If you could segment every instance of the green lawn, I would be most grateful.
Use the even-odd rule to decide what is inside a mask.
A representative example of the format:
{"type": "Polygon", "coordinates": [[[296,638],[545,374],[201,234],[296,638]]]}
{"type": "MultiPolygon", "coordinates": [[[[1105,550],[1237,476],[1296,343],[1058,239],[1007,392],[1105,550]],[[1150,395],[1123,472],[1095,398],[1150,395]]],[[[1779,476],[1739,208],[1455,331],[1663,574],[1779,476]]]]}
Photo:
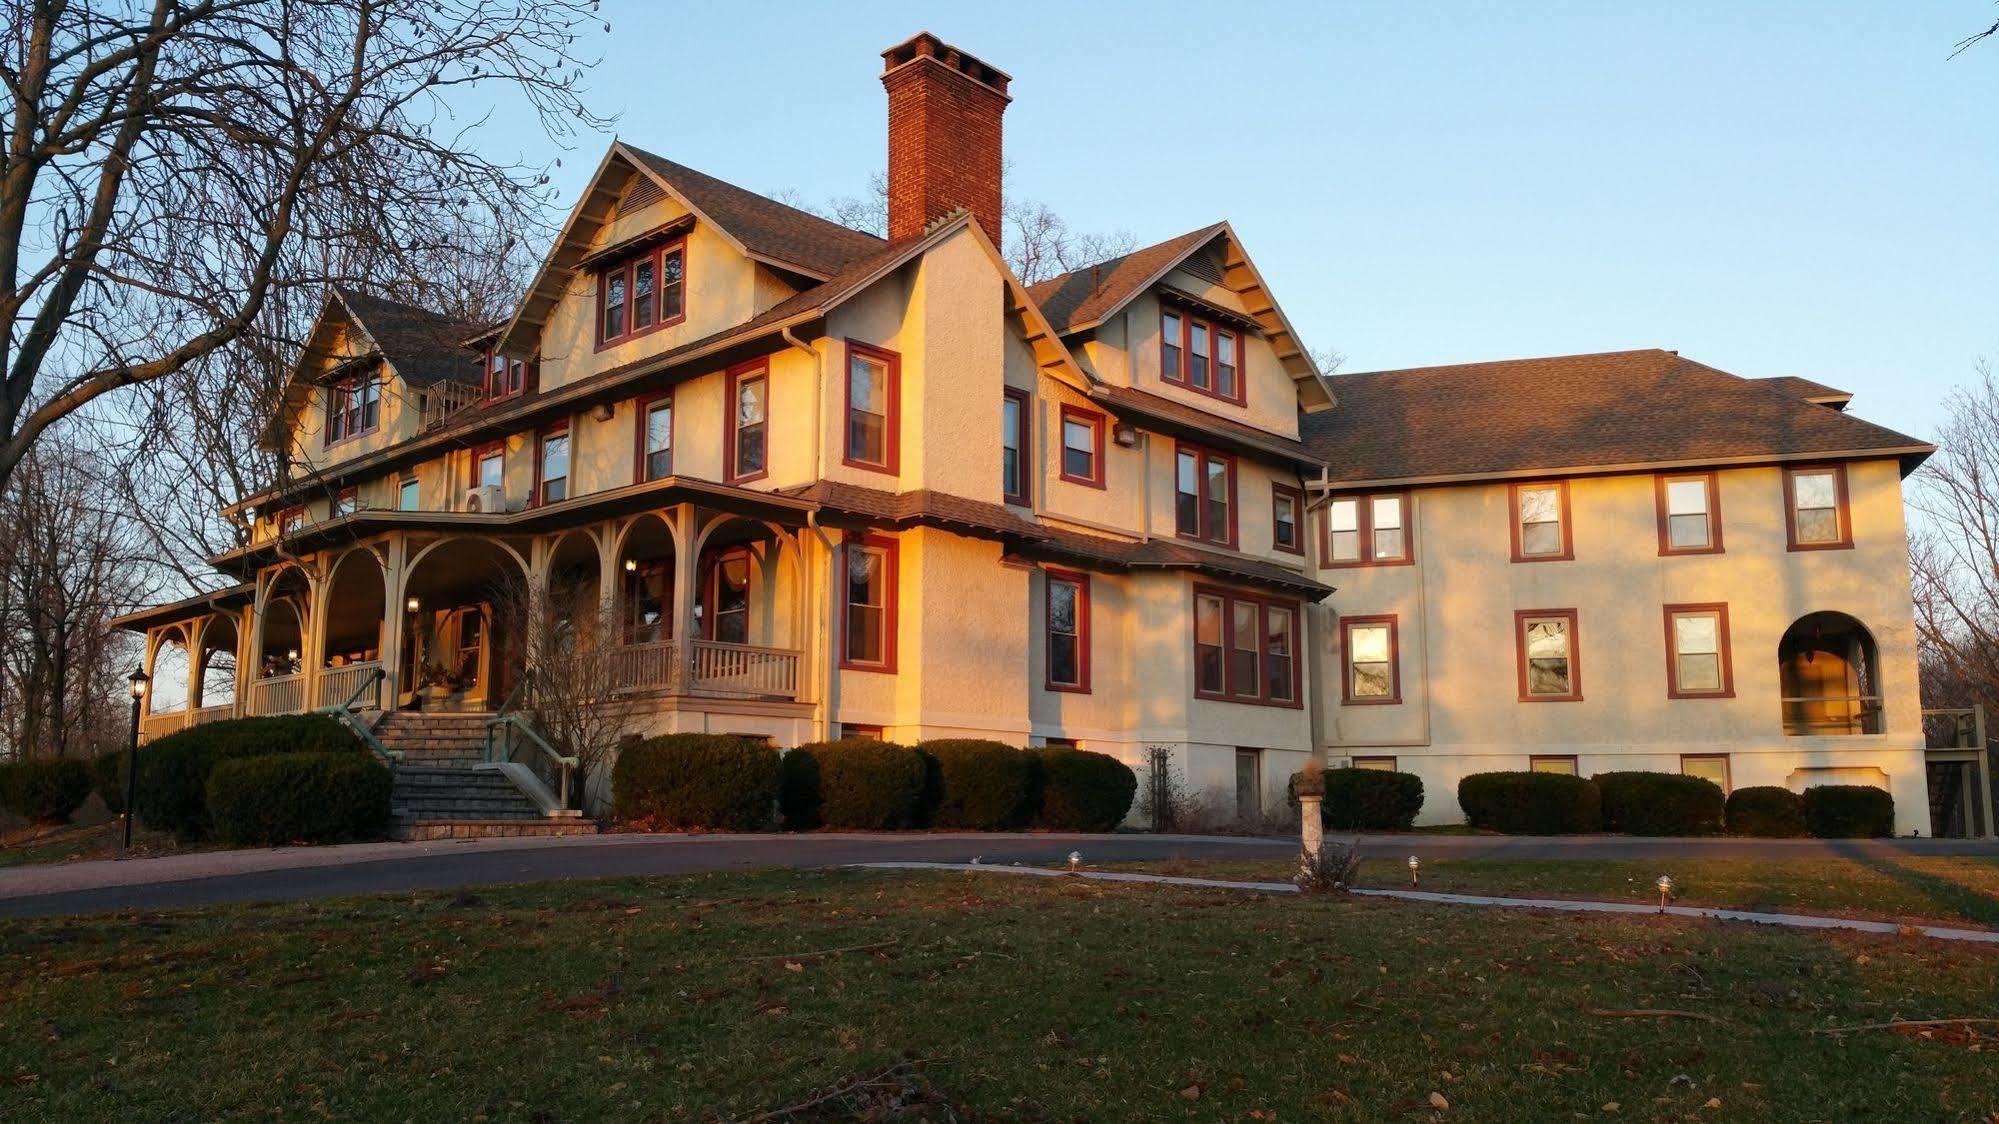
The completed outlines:
{"type": "MultiPolygon", "coordinates": [[[[1891,920],[1918,919],[1999,929],[1999,858],[1886,856],[1855,859],[1823,857],[1787,859],[1543,860],[1433,859],[1421,864],[1421,889],[1451,892],[1657,902],[1655,883],[1661,873],[1673,877],[1677,904],[1782,912],[1801,912],[1891,920]]],[[[1225,879],[1288,881],[1293,870],[1289,859],[1188,860],[1119,864],[1116,868],[1225,879]]],[[[1408,888],[1407,866],[1396,860],[1368,859],[1361,865],[1360,886],[1408,888]]]]}
{"type": "Polygon", "coordinates": [[[1650,917],[1587,917],[976,874],[853,872],[756,873],[579,883],[104,918],[0,923],[0,1120],[264,1116],[491,1120],[743,1118],[825,1097],[804,1119],[840,1119],[899,1106],[928,1119],[1381,1119],[1447,1116],[1507,1120],[1620,1114],[1645,1118],[1968,1118],[1999,1110],[1999,1025],[1919,1032],[1810,1032],[1895,1019],[1999,1015],[1999,949],[1911,938],[1793,932],[1650,917]],[[1718,1020],[1590,1014],[1590,1010],[1683,1010],[1718,1020]],[[881,1077],[843,1095],[840,1082],[881,1077]]]}

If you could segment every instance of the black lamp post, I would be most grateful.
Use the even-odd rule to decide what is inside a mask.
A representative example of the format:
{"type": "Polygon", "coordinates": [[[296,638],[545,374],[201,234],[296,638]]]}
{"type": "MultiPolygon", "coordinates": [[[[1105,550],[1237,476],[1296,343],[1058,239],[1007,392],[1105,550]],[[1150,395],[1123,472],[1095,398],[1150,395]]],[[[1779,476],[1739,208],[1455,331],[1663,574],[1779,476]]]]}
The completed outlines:
{"type": "Polygon", "coordinates": [[[132,699],[130,733],[124,803],[124,820],[122,849],[129,850],[132,837],[132,826],[135,815],[134,800],[136,776],[136,762],[142,702],[148,688],[151,678],[140,665],[128,678],[129,690],[132,699]]]}

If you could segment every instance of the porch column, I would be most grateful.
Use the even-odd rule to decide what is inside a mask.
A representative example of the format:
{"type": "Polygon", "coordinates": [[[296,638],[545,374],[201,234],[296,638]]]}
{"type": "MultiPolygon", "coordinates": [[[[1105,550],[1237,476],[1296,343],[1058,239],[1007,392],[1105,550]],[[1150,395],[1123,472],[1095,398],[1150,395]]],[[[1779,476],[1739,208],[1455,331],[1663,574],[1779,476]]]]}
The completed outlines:
{"type": "Polygon", "coordinates": [[[697,638],[695,609],[699,576],[699,529],[696,509],[690,504],[681,504],[675,509],[673,521],[675,529],[675,564],[673,633],[679,658],[675,684],[676,694],[690,694],[693,678],[694,642],[697,638]]]}
{"type": "MultiPolygon", "coordinates": [[[[146,646],[142,662],[144,672],[151,679],[155,670],[161,631],[156,628],[147,632],[146,646]]],[[[141,697],[140,706],[142,721],[153,714],[154,700],[158,686],[157,682],[151,682],[141,697]]]]}
{"type": "Polygon", "coordinates": [[[378,685],[378,708],[385,712],[396,710],[399,703],[406,615],[404,607],[404,586],[406,550],[406,536],[397,533],[388,540],[382,564],[382,585],[384,596],[384,619],[382,624],[379,660],[385,676],[378,685]]]}
{"type": "Polygon", "coordinates": [[[185,709],[188,723],[192,724],[194,712],[200,708],[204,673],[203,647],[212,616],[201,616],[189,621],[182,635],[186,638],[188,655],[187,678],[187,703],[185,709]]]}
{"type": "Polygon", "coordinates": [[[305,636],[301,638],[301,654],[304,661],[303,709],[309,711],[323,702],[318,698],[323,674],[327,607],[331,583],[321,578],[309,578],[307,601],[308,605],[305,636]]]}
{"type": "Polygon", "coordinates": [[[236,656],[234,672],[235,684],[231,716],[240,717],[250,714],[250,694],[256,681],[256,657],[253,653],[254,638],[251,634],[251,629],[260,629],[262,616],[256,609],[254,595],[251,604],[241,609],[236,620],[236,656]]]}
{"type": "Polygon", "coordinates": [[[615,524],[607,522],[599,526],[596,534],[600,567],[597,642],[600,649],[612,647],[624,642],[620,634],[618,616],[622,575],[618,529],[615,524]]]}

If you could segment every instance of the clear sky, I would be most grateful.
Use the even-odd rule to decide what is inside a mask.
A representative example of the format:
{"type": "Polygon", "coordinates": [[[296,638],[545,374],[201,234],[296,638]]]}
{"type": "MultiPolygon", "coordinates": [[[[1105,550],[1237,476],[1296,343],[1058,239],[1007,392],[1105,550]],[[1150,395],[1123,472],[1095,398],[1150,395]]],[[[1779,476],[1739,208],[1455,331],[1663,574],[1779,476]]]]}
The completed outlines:
{"type": "MultiPolygon", "coordinates": [[[[1051,204],[1079,230],[1129,230],[1144,245],[1224,217],[1233,222],[1308,345],[1344,351],[1350,371],[1658,345],[1745,376],[1798,374],[1856,392],[1858,414],[1927,437],[1944,390],[1970,379],[1979,355],[1999,356],[1999,143],[1999,41],[1946,61],[1954,42],[1999,16],[1990,0],[1836,3],[1530,4],[1218,4],[1009,3],[672,4],[606,0],[605,60],[592,81],[595,102],[633,143],[754,190],[794,189],[810,200],[861,194],[886,157],[879,51],[924,28],[1015,76],[1004,130],[1017,192],[1051,204]]],[[[585,137],[557,175],[566,206],[602,151],[585,137]]]]}

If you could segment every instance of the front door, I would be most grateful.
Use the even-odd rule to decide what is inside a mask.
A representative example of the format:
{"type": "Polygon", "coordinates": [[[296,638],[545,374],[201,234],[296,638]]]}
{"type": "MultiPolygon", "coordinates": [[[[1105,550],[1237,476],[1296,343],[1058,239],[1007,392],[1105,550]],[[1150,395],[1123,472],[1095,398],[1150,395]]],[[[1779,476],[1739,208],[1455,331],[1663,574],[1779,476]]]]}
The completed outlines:
{"type": "Polygon", "coordinates": [[[1260,750],[1239,748],[1236,752],[1236,800],[1237,820],[1245,822],[1261,818],[1261,785],[1260,750]]]}

